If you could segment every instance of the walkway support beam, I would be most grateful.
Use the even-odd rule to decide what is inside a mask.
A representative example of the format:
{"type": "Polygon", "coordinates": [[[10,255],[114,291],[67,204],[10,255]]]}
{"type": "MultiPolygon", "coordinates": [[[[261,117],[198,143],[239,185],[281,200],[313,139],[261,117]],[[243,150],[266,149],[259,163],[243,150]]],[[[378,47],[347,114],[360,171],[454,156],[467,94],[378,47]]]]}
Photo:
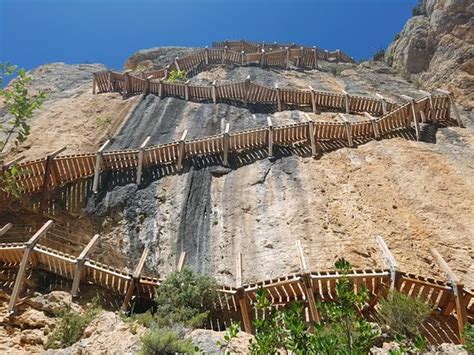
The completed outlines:
{"type": "Polygon", "coordinates": [[[66,147],[63,147],[47,155],[45,163],[45,170],[43,178],[43,183],[41,193],[40,212],[40,216],[42,216],[46,208],[47,198],[48,186],[52,177],[54,182],[59,184],[60,182],[59,174],[58,173],[54,166],[54,159],[57,155],[66,150],[66,147]]]}
{"type": "Polygon", "coordinates": [[[349,147],[353,147],[354,146],[353,144],[351,128],[350,123],[346,117],[342,114],[340,112],[339,116],[343,122],[344,124],[346,135],[348,141],[348,145],[349,147]]]}
{"type": "Polygon", "coordinates": [[[454,115],[459,127],[464,127],[463,123],[460,116],[459,112],[456,106],[454,101],[454,97],[453,93],[445,90],[440,89],[436,89],[436,91],[438,91],[442,93],[447,95],[449,97],[450,105],[450,106],[453,110],[454,115]]]}
{"type": "Polygon", "coordinates": [[[76,297],[78,293],[80,282],[82,280],[83,268],[86,258],[100,237],[97,233],[89,242],[76,260],[74,275],[71,292],[72,297],[76,297]]]}
{"type": "Polygon", "coordinates": [[[416,103],[415,99],[409,96],[405,95],[399,95],[403,98],[410,102],[411,108],[412,118],[414,123],[416,136],[416,140],[419,141],[421,137],[420,130],[420,128],[416,113],[415,105],[416,103]]]}
{"type": "Polygon", "coordinates": [[[139,150],[138,157],[137,174],[137,178],[136,182],[138,186],[140,186],[142,178],[143,172],[143,166],[144,158],[145,148],[152,136],[148,136],[144,141],[140,147],[139,150]]]}
{"type": "Polygon", "coordinates": [[[458,328],[458,335],[461,343],[464,344],[464,340],[463,333],[465,325],[467,321],[467,305],[465,301],[464,290],[464,286],[441,255],[435,248],[431,248],[430,251],[435,261],[441,269],[446,275],[448,280],[451,285],[452,293],[454,300],[456,316],[458,328]]]}
{"type": "Polygon", "coordinates": [[[110,140],[107,140],[100,148],[98,152],[97,151],[96,159],[94,175],[93,184],[93,192],[95,195],[98,191],[99,185],[99,181],[103,159],[103,153],[104,151],[110,143],[110,140]]]}
{"type": "Polygon", "coordinates": [[[8,313],[11,314],[14,312],[17,300],[21,291],[24,279],[25,273],[29,263],[30,255],[33,251],[34,246],[35,246],[40,238],[45,235],[47,231],[51,228],[53,222],[52,220],[48,220],[28,241],[25,245],[22,258],[18,272],[16,277],[15,282],[8,306],[8,313]]]}
{"type": "Polygon", "coordinates": [[[147,246],[143,251],[139,261],[132,275],[132,279],[130,280],[130,284],[127,291],[122,307],[122,310],[127,311],[129,306],[130,301],[133,295],[134,291],[140,280],[141,275],[149,250],[147,246]]]}

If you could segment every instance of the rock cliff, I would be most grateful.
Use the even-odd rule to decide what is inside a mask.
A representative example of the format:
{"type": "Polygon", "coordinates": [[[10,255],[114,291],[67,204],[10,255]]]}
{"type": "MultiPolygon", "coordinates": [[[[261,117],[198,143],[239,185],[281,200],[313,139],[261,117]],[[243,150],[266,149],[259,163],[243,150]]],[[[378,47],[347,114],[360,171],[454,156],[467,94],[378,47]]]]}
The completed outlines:
{"type": "Polygon", "coordinates": [[[421,0],[414,12],[415,16],[408,20],[403,29],[386,51],[385,61],[404,75],[410,77],[421,87],[429,90],[444,87],[453,92],[458,98],[458,102],[471,109],[474,103],[474,3],[469,0],[421,0]]]}

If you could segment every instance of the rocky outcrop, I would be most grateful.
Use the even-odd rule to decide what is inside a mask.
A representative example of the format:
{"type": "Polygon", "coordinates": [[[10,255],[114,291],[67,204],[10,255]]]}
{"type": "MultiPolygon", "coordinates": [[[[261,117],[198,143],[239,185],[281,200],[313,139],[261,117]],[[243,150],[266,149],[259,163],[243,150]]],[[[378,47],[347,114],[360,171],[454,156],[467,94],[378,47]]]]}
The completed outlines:
{"type": "Polygon", "coordinates": [[[135,53],[126,60],[124,67],[126,69],[142,71],[147,70],[160,69],[173,62],[175,58],[187,55],[196,50],[198,48],[182,47],[176,47],[159,47],[141,50],[135,53]]]}
{"type": "Polygon", "coordinates": [[[421,0],[418,10],[419,15],[409,19],[398,37],[388,48],[385,58],[388,63],[405,75],[410,76],[423,88],[430,90],[437,88],[445,88],[452,91],[458,99],[459,103],[470,109],[474,106],[474,33],[472,29],[474,25],[474,3],[470,0],[421,0]]]}

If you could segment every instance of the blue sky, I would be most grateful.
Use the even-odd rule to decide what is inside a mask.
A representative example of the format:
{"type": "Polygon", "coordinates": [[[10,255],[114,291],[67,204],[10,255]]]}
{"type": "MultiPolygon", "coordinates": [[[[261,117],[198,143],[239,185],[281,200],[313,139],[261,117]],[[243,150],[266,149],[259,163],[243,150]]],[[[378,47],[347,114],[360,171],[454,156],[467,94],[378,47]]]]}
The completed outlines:
{"type": "Polygon", "coordinates": [[[411,15],[411,10],[418,1],[414,0],[277,0],[270,1],[246,0],[235,1],[215,0],[128,0],[0,0],[0,62],[9,61],[27,69],[49,62],[60,61],[68,63],[101,62],[112,68],[121,68],[126,58],[139,49],[168,45],[201,46],[210,45],[214,40],[237,39],[295,42],[331,50],[338,48],[357,59],[368,58],[377,50],[386,47],[411,15]]]}

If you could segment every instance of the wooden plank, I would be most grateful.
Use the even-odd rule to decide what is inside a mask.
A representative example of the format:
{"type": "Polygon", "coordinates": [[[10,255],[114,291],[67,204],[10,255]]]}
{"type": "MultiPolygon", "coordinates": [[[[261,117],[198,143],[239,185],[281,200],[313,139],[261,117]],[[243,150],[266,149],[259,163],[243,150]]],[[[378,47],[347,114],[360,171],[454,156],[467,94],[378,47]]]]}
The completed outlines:
{"type": "Polygon", "coordinates": [[[346,91],[342,90],[343,96],[344,94],[345,110],[346,114],[349,114],[350,112],[350,96],[346,91]]]}
{"type": "Polygon", "coordinates": [[[313,121],[311,119],[308,123],[309,138],[310,142],[312,155],[313,157],[317,155],[317,151],[315,139],[315,126],[313,121]]]}
{"type": "Polygon", "coordinates": [[[38,241],[51,227],[53,223],[53,220],[48,220],[28,241],[25,245],[22,258],[20,265],[19,270],[16,277],[15,282],[10,299],[8,307],[8,313],[11,314],[14,312],[16,303],[22,287],[25,274],[28,265],[29,259],[34,247],[38,241]]]}
{"type": "Polygon", "coordinates": [[[224,166],[228,166],[229,165],[228,162],[229,144],[230,136],[229,137],[230,124],[228,121],[225,125],[225,128],[223,138],[223,164],[224,166]]]}
{"type": "Polygon", "coordinates": [[[342,120],[344,122],[344,126],[346,135],[348,141],[348,145],[349,147],[353,147],[353,143],[351,130],[350,123],[344,115],[340,113],[339,116],[342,120]]]}
{"type": "Polygon", "coordinates": [[[277,105],[277,107],[278,111],[282,111],[281,95],[281,91],[279,87],[277,85],[276,89],[277,105]]]}
{"type": "Polygon", "coordinates": [[[144,141],[140,147],[139,153],[138,156],[137,175],[137,179],[136,182],[138,186],[140,186],[143,172],[143,162],[145,150],[145,148],[151,138],[151,136],[148,136],[144,141]]]}
{"type": "Polygon", "coordinates": [[[421,137],[419,123],[416,114],[415,103],[415,99],[412,98],[412,97],[405,95],[399,95],[403,98],[410,102],[411,108],[412,118],[414,123],[416,136],[417,141],[419,141],[421,137]]]}
{"type": "Polygon", "coordinates": [[[384,240],[381,236],[376,236],[375,238],[376,242],[380,249],[382,253],[383,258],[390,270],[391,288],[395,288],[397,283],[398,281],[398,284],[400,280],[396,280],[398,274],[399,268],[399,266],[396,260],[386,244],[384,240]]]}
{"type": "Polygon", "coordinates": [[[216,80],[214,80],[212,84],[212,95],[213,103],[216,104],[217,102],[217,93],[216,84],[216,80]]]}
{"type": "Polygon", "coordinates": [[[378,93],[374,94],[382,101],[382,114],[385,115],[387,114],[387,102],[385,98],[381,95],[378,93]]]}
{"type": "Polygon", "coordinates": [[[272,120],[270,116],[267,117],[268,133],[268,155],[269,157],[273,157],[273,139],[274,141],[273,132],[273,127],[272,120]]]}
{"type": "Polygon", "coordinates": [[[188,131],[189,130],[184,130],[179,141],[178,154],[177,165],[177,169],[180,173],[181,172],[183,167],[182,162],[184,160],[185,148],[185,141],[188,131]]]}
{"type": "Polygon", "coordinates": [[[461,343],[464,343],[463,331],[467,320],[467,306],[464,301],[464,287],[459,278],[457,277],[441,255],[435,248],[431,248],[430,251],[433,257],[436,262],[446,275],[452,287],[452,293],[454,297],[454,302],[456,314],[456,318],[458,326],[458,335],[461,343]]]}
{"type": "Polygon", "coordinates": [[[379,131],[377,125],[377,118],[374,117],[367,112],[363,112],[364,116],[368,118],[370,121],[371,122],[374,136],[374,138],[378,140],[380,138],[379,131]]]}
{"type": "Polygon", "coordinates": [[[183,268],[185,263],[186,257],[186,252],[181,252],[180,257],[178,261],[177,269],[175,269],[179,272],[182,271],[183,268]]]}
{"type": "Polygon", "coordinates": [[[100,148],[96,156],[96,160],[94,174],[93,185],[93,189],[92,189],[95,194],[98,192],[99,183],[99,179],[101,170],[101,167],[103,163],[103,153],[106,148],[110,143],[110,140],[107,140],[100,148]]]}
{"type": "Polygon", "coordinates": [[[53,166],[55,157],[66,149],[66,147],[63,147],[47,155],[45,162],[45,166],[44,170],[43,181],[41,192],[40,209],[40,216],[42,216],[46,208],[47,198],[48,186],[53,174],[56,176],[56,183],[59,184],[57,172],[55,171],[53,166]]]}
{"type": "Polygon", "coordinates": [[[436,89],[436,91],[440,92],[447,95],[448,97],[455,116],[455,118],[457,122],[459,127],[464,127],[463,123],[460,116],[459,112],[455,104],[454,99],[452,92],[440,89],[436,89]]]}
{"type": "Polygon", "coordinates": [[[299,258],[300,265],[300,269],[304,274],[307,270],[307,268],[306,259],[305,261],[302,245],[300,239],[296,240],[296,246],[299,258]]]}
{"type": "Polygon", "coordinates": [[[85,259],[90,252],[93,246],[95,245],[99,238],[99,234],[97,234],[93,236],[93,237],[82,251],[78,258],[76,259],[76,263],[74,272],[74,276],[71,291],[72,297],[76,297],[79,289],[80,279],[81,281],[83,267],[84,265],[85,259]]]}
{"type": "Polygon", "coordinates": [[[311,87],[313,86],[309,86],[311,97],[312,111],[313,113],[317,113],[316,104],[316,95],[315,90],[311,87]]]}
{"type": "Polygon", "coordinates": [[[10,230],[11,229],[13,225],[10,223],[8,223],[0,229],[0,237],[7,233],[9,229],[10,230]]]}
{"type": "Polygon", "coordinates": [[[132,296],[137,285],[138,285],[141,274],[149,251],[149,247],[145,247],[144,251],[143,251],[139,261],[132,275],[132,279],[129,286],[123,303],[122,308],[125,312],[127,310],[132,296]]]}
{"type": "Polygon", "coordinates": [[[238,288],[242,287],[242,280],[243,276],[242,271],[242,254],[240,253],[238,253],[236,259],[236,276],[235,274],[236,282],[235,280],[237,289],[238,288]]]}
{"type": "Polygon", "coordinates": [[[250,334],[253,334],[253,327],[251,322],[250,313],[250,309],[251,309],[249,300],[243,288],[242,287],[237,289],[236,297],[237,297],[242,318],[244,331],[250,334]]]}

